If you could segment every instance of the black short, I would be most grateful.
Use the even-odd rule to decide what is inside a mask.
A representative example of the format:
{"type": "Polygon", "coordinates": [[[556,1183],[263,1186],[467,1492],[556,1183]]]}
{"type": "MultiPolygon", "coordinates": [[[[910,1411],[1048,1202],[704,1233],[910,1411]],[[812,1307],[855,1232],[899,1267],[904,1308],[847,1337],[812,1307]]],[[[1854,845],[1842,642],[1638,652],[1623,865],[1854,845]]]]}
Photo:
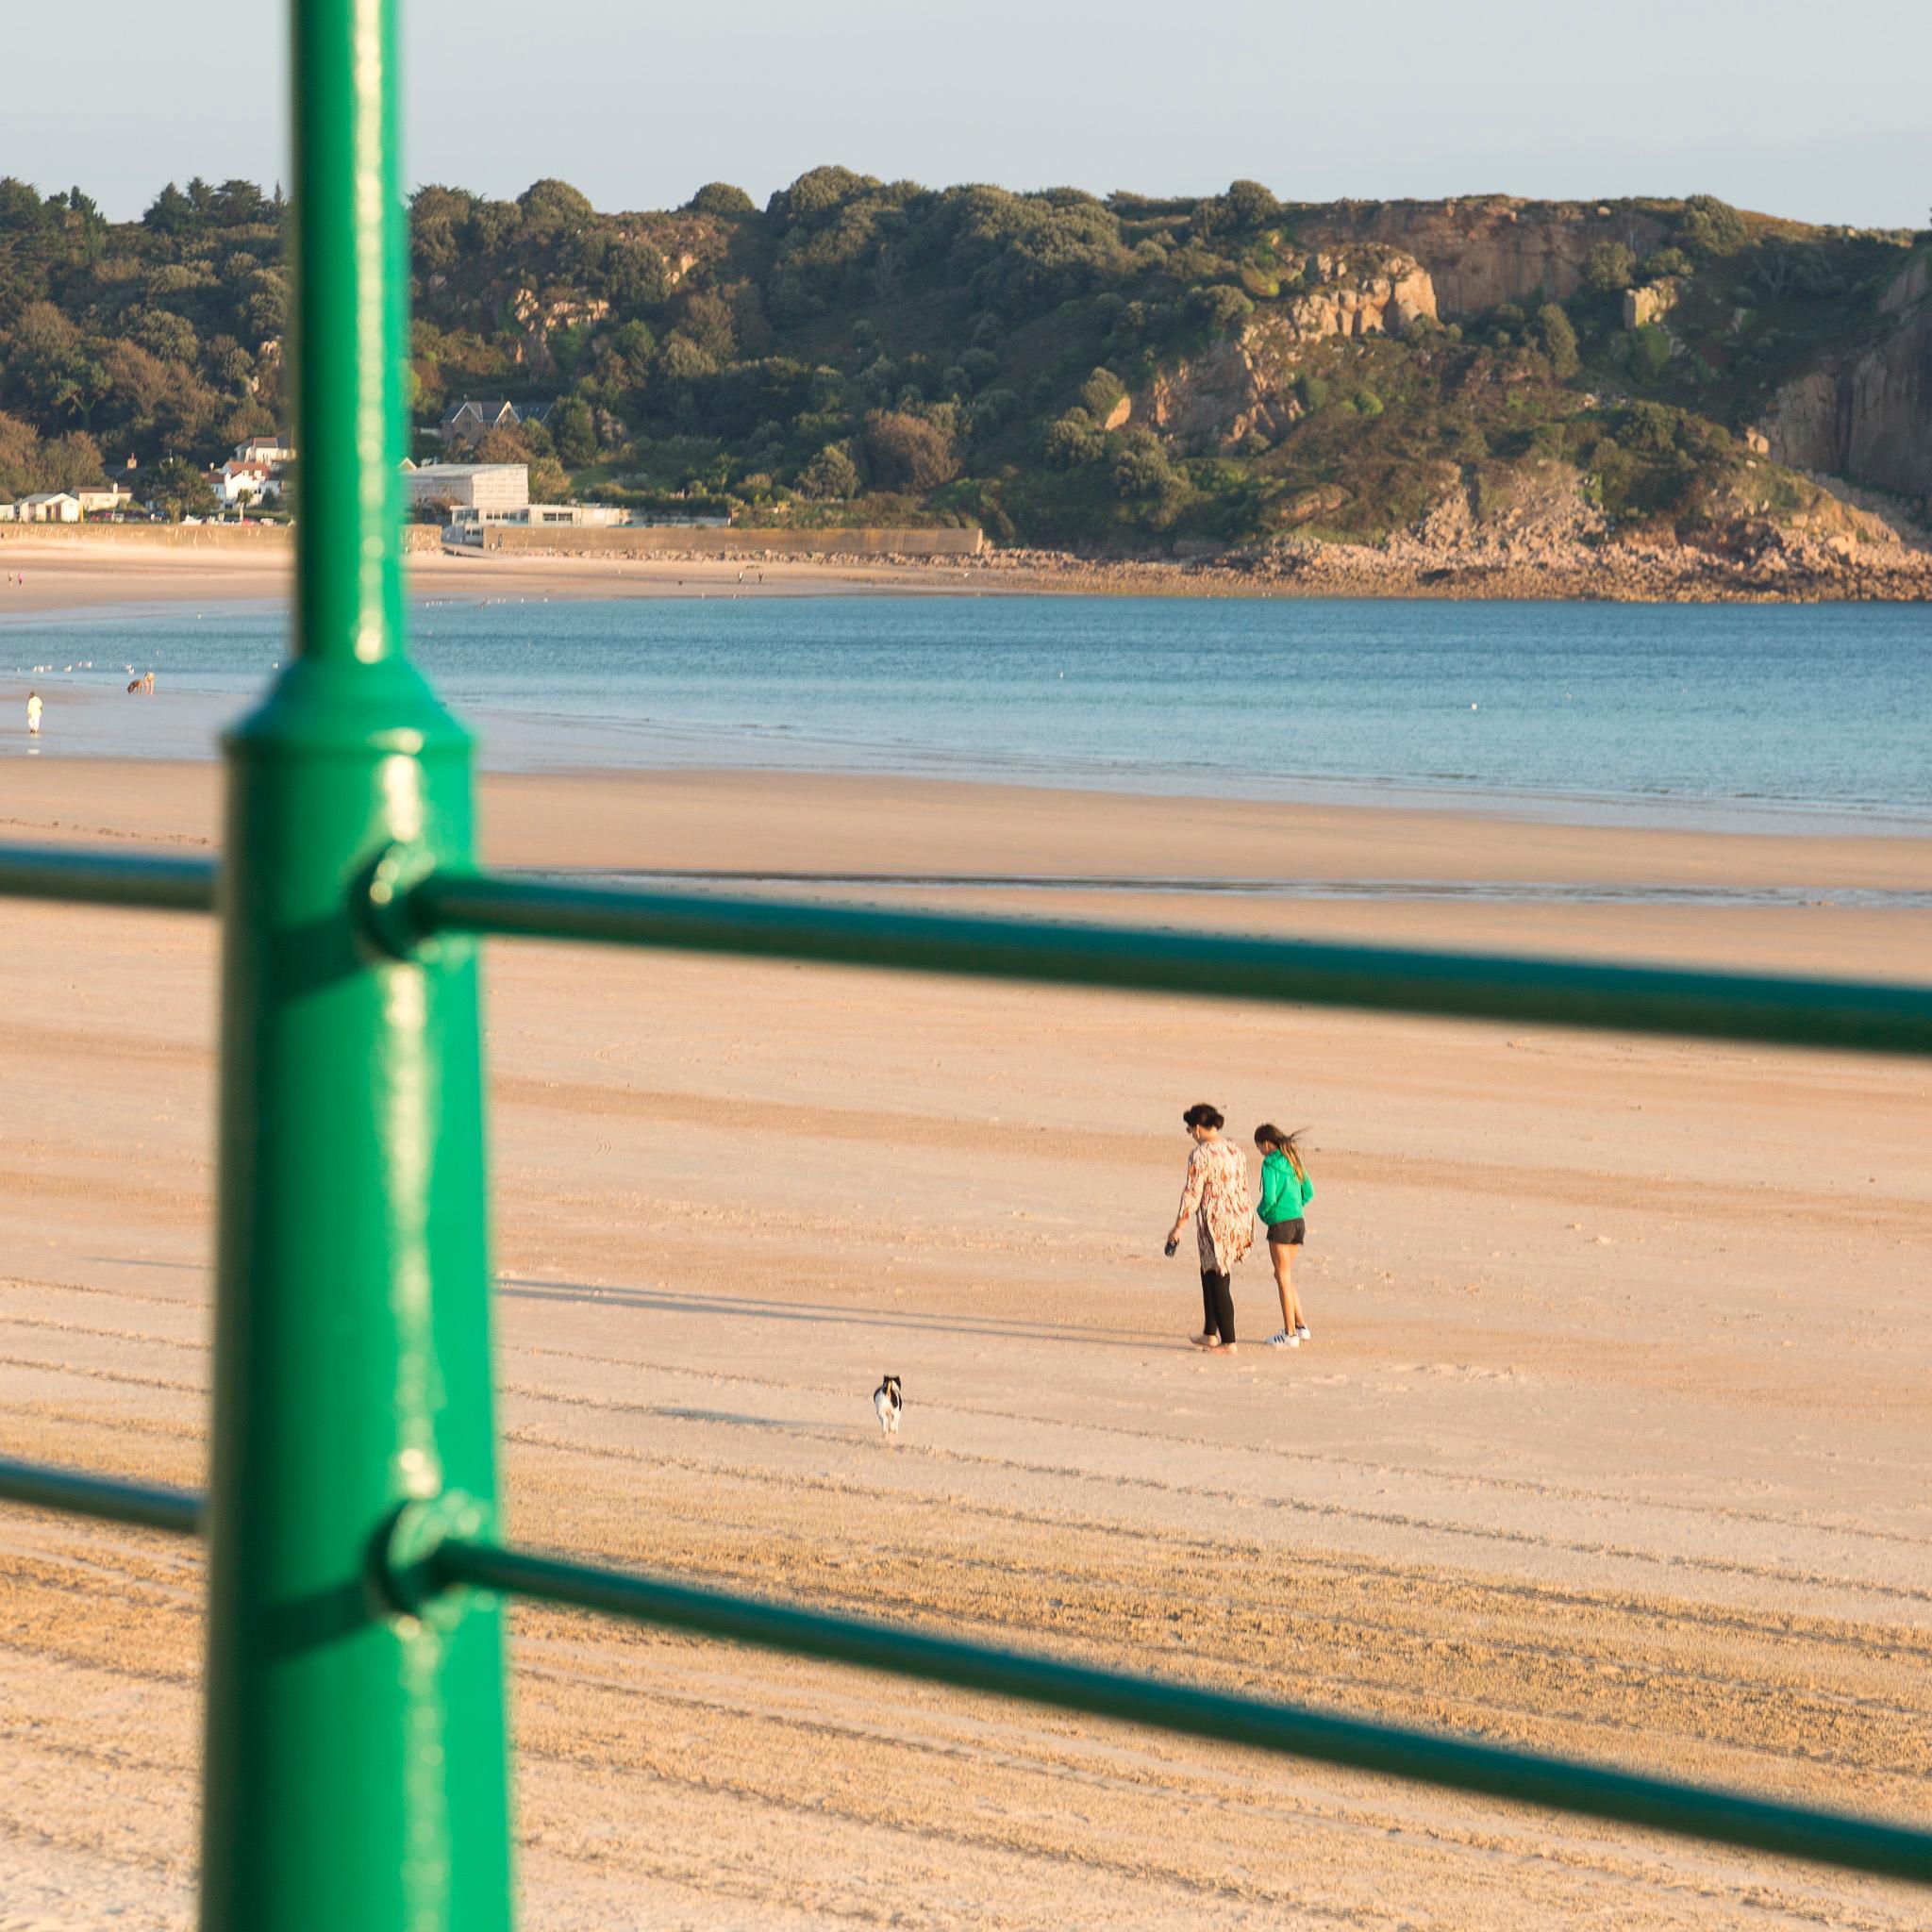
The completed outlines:
{"type": "Polygon", "coordinates": [[[1306,1243],[1306,1220],[1301,1216],[1269,1224],[1267,1228],[1267,1241],[1270,1245],[1299,1245],[1306,1243]]]}

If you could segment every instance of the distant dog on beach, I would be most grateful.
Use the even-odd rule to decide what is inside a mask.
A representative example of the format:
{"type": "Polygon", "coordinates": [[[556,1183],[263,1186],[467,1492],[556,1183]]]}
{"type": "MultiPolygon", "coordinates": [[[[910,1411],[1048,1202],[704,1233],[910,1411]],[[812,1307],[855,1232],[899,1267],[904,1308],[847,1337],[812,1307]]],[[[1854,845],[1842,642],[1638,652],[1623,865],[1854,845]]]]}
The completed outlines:
{"type": "Polygon", "coordinates": [[[899,1430],[903,1403],[900,1377],[887,1374],[874,1395],[874,1406],[880,1421],[883,1437],[895,1437],[899,1430]]]}
{"type": "Polygon", "coordinates": [[[151,671],[142,676],[136,677],[126,688],[128,694],[153,694],[155,690],[155,674],[151,671]]]}

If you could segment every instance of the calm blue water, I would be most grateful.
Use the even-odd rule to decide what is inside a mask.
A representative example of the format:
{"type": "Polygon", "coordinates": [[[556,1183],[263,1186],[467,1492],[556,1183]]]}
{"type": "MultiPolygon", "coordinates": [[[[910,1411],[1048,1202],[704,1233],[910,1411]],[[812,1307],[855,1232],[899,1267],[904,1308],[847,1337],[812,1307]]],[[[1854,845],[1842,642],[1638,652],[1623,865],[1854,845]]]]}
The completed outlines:
{"type": "MultiPolygon", "coordinates": [[[[1266,796],[1425,796],[1724,823],[1820,812],[1890,824],[1932,822],[1932,611],[1907,606],[1769,608],[991,597],[756,600],[710,599],[423,605],[414,615],[418,658],[451,703],[479,724],[491,764],[688,763],[913,773],[1091,787],[1266,796]]],[[[280,610],[214,606],[202,615],[175,611],[0,623],[0,702],[33,666],[49,708],[43,755],[86,748],[196,757],[288,648],[280,610]],[[122,696],[125,665],[158,671],[163,698],[143,704],[122,696]]]]}

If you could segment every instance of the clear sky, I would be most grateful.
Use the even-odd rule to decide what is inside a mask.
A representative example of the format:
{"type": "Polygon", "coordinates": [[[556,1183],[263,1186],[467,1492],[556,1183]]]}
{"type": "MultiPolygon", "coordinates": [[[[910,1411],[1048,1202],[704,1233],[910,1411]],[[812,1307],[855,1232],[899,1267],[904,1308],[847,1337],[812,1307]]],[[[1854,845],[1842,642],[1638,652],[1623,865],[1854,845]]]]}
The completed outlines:
{"type": "MultiPolygon", "coordinates": [[[[674,207],[708,179],[732,179],[758,198],[823,161],[923,181],[1202,193],[1251,175],[1289,199],[1427,197],[1496,191],[1541,197],[1710,192],[1741,206],[1814,221],[1923,226],[1932,192],[1932,6],[1923,0],[403,0],[408,44],[407,175],[508,197],[546,174],[572,181],[603,208],[674,207]]],[[[287,127],[280,0],[82,0],[45,6],[0,0],[0,167],[50,190],[79,183],[115,218],[136,215],[167,178],[282,177],[287,127]]]]}

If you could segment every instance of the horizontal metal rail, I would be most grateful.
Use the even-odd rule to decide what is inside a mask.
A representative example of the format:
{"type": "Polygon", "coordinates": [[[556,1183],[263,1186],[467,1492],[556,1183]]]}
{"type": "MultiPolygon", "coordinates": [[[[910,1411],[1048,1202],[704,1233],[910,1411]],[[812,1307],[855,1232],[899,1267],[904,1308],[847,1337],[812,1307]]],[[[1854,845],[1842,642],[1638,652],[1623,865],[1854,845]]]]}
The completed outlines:
{"type": "Polygon", "coordinates": [[[58,847],[0,845],[0,897],[210,914],[215,909],[218,866],[212,859],[176,858],[142,852],[124,853],[58,847]]]}
{"type": "MultiPolygon", "coordinates": [[[[1520,957],[1287,941],[975,916],[878,910],[807,901],[611,889],[483,873],[432,872],[368,910],[374,935],[400,955],[438,933],[533,937],[741,957],[1230,999],[1913,1056],[1932,1056],[1932,986],[1713,973],[1520,957]]],[[[197,912],[214,910],[219,868],[214,860],[0,845],[0,896],[197,912]]]]}
{"type": "Polygon", "coordinates": [[[808,1657],[1366,1772],[1932,1886],[1932,1832],[1430,1733],[908,1630],[866,1619],[830,1614],[472,1541],[451,1541],[430,1559],[440,1578],[792,1655],[808,1657]]]}
{"type": "MultiPolygon", "coordinates": [[[[1437,1734],[1065,1661],[454,1537],[430,1547],[425,1558],[433,1589],[478,1588],[787,1654],[829,1661],[1451,1790],[1932,1886],[1932,1832],[1437,1734]]],[[[0,1461],[0,1499],[176,1533],[194,1534],[200,1526],[201,1499],[192,1494],[13,1461],[0,1461]]],[[[397,1579],[397,1597],[421,1595],[419,1579],[397,1579]]]]}
{"type": "Polygon", "coordinates": [[[199,1535],[204,1499],[194,1492],[141,1484],[10,1459],[0,1459],[0,1499],[59,1512],[83,1515],[180,1535],[199,1535]]]}
{"type": "Polygon", "coordinates": [[[1916,1056],[1932,1055],[1932,987],[1727,974],[905,911],[883,911],[792,900],[622,890],[478,873],[431,872],[382,910],[377,930],[394,949],[407,952],[411,940],[453,932],[613,943],[701,953],[1200,996],[1916,1056]]]}

